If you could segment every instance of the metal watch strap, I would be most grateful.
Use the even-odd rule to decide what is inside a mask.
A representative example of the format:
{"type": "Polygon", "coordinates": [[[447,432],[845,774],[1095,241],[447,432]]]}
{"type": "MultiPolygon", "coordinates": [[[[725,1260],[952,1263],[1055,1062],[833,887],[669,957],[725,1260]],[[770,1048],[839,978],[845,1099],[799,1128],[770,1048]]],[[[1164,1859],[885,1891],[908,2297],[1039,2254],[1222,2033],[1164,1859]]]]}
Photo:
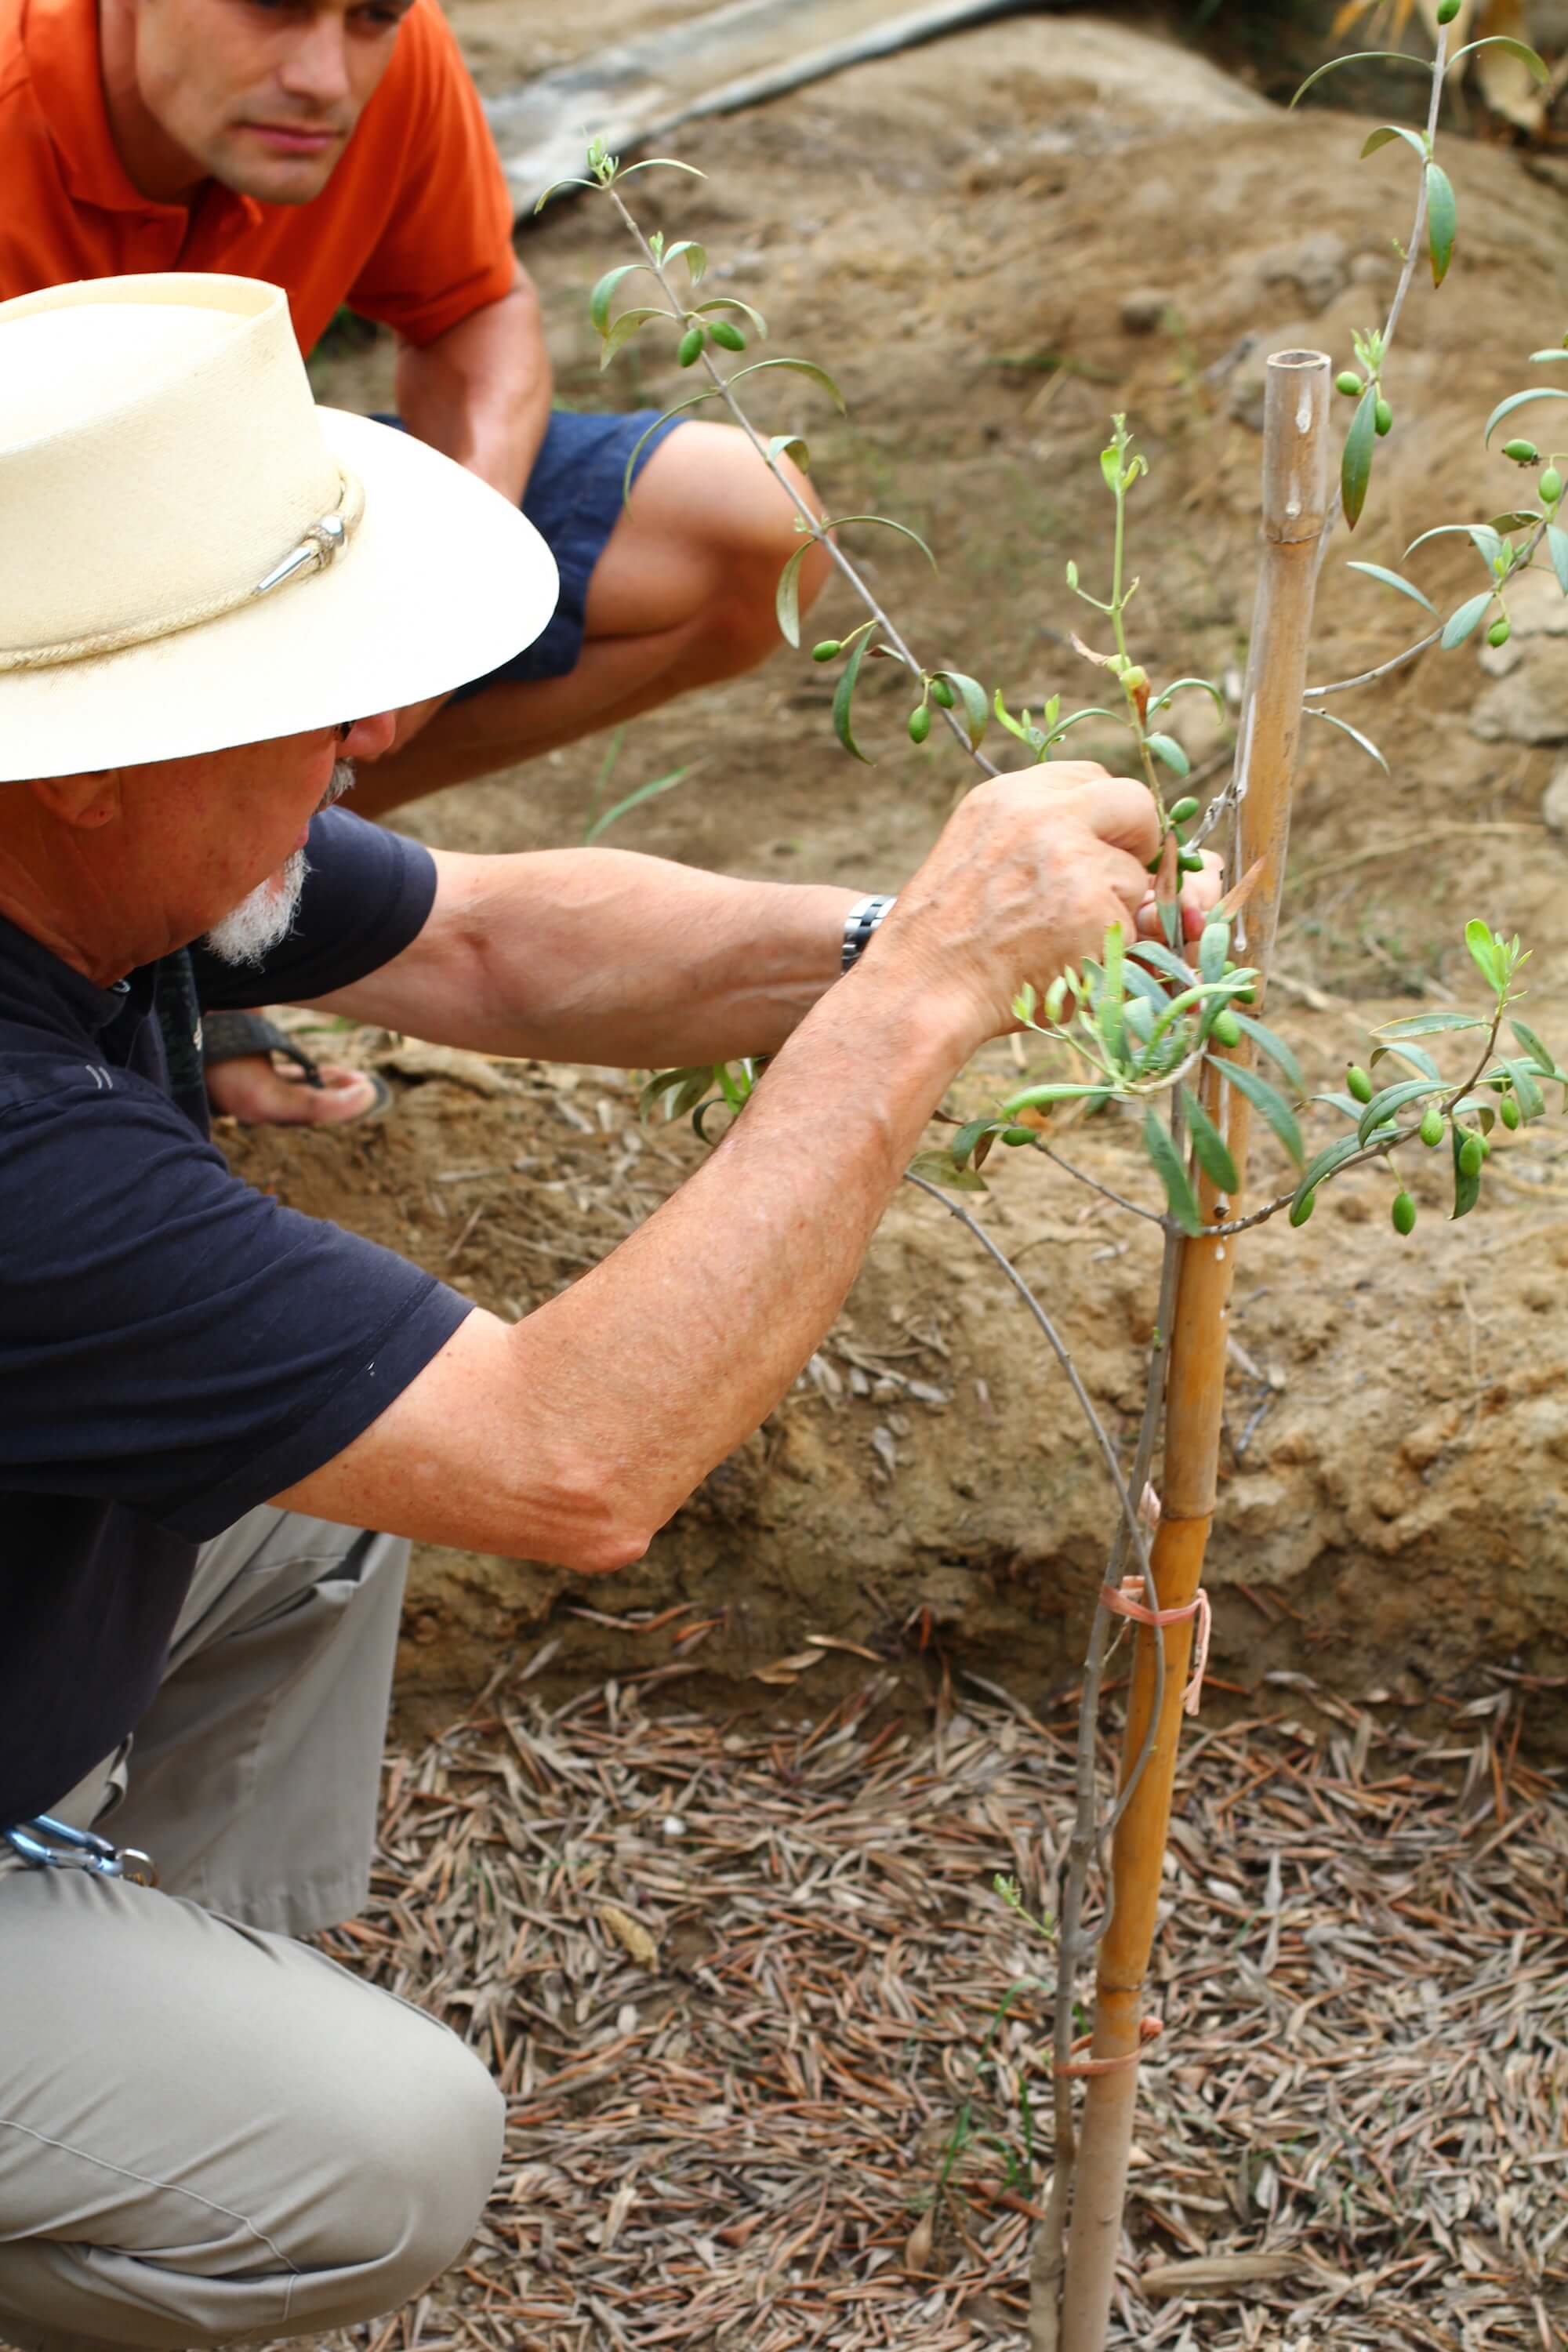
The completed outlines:
{"type": "Polygon", "coordinates": [[[895,895],[871,894],[861,898],[850,909],[845,922],[841,956],[841,972],[847,973],[854,967],[878,928],[896,902],[895,895]]]}

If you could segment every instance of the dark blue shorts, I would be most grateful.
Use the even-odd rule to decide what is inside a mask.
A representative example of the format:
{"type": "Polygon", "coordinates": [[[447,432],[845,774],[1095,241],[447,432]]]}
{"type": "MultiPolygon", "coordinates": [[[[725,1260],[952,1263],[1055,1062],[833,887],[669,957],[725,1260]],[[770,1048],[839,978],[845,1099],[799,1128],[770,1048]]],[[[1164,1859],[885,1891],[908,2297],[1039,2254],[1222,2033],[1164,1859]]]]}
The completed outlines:
{"type": "MultiPolygon", "coordinates": [[[[560,598],[550,622],[534,642],[494,671],[457,688],[452,700],[470,698],[499,680],[531,682],[565,676],[576,667],[582,649],[589,581],[623,508],[623,476],[632,449],[660,415],[654,410],[608,415],[554,410],[522,499],[522,509],[550,547],[560,572],[560,598]]],[[[634,481],[655,450],[683,420],[673,418],[656,427],[638,454],[634,481]]],[[[385,415],[377,421],[398,425],[402,420],[385,415]]]]}

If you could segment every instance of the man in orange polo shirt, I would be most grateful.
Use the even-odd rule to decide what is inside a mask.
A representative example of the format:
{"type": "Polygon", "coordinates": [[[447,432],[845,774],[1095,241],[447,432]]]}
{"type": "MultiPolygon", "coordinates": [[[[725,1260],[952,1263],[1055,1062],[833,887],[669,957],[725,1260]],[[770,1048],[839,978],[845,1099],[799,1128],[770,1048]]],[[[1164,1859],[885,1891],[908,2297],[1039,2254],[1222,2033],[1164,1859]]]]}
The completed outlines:
{"type": "MultiPolygon", "coordinates": [[[[555,552],[563,581],[557,618],[526,655],[452,694],[402,712],[393,751],[360,779],[355,806],[377,815],[409,798],[506,767],[755,665],[778,641],[773,594],[781,565],[798,545],[791,504],[735,427],[694,422],[666,427],[647,445],[631,508],[622,509],[622,469],[650,417],[553,414],[537,298],[512,249],[510,201],[478,97],[436,0],[0,0],[0,299],[81,278],[178,269],[234,272],[282,285],[306,352],[343,303],[398,336],[397,399],[405,427],[522,503],[555,552]]],[[[245,1118],[333,1120],[366,1108],[363,1085],[304,1089],[250,1060],[217,1086],[222,1106],[245,1118]]],[[[803,602],[821,585],[826,558],[804,566],[803,602]]]]}

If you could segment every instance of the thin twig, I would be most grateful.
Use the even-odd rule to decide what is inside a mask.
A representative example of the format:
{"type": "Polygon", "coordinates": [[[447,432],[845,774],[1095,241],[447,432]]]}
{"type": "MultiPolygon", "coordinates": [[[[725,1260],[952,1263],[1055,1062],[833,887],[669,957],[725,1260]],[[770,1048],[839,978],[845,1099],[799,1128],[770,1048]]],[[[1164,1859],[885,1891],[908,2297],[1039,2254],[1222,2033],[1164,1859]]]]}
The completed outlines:
{"type": "MultiPolygon", "coordinates": [[[[871,614],[896,655],[915,677],[923,681],[927,674],[853,562],[843,552],[763,441],[705,346],[700,357],[712,385],[759,457],[785,491],[814,540],[826,550],[835,566],[871,614]]],[[[663,265],[612,182],[603,186],[668,300],[677,321],[685,319],[687,311],[663,265]]],[[[985,775],[994,777],[1002,772],[970,740],[954,709],[935,706],[955,739],[985,775]]]]}
{"type": "Polygon", "coordinates": [[[1042,1141],[1034,1147],[1055,1165],[1082,1184],[1121,1209],[1142,1219],[1164,1226],[1169,1221],[1160,1213],[1149,1210],[1128,1199],[1085,1172],[1042,1141]]]}
{"type": "MultiPolygon", "coordinates": [[[[1385,361],[1413,277],[1427,212],[1427,173],[1425,160],[1420,173],[1415,215],[1400,276],[1383,331],[1383,357],[1385,361]]],[[[1247,788],[1247,736],[1244,721],[1230,782],[1210,804],[1190,836],[1190,845],[1196,847],[1239,805],[1247,788]]],[[[1438,27],[1428,104],[1426,130],[1428,157],[1435,138],[1446,68],[1447,27],[1438,27]]],[[[1327,507],[1314,560],[1314,571],[1320,572],[1342,509],[1341,488],[1336,483],[1327,507]]],[[[1434,641],[1430,636],[1363,677],[1347,684],[1361,684],[1404,666],[1434,641]]],[[[1342,690],[1339,686],[1305,689],[1304,704],[1323,694],[1342,690]]]]}
{"type": "MultiPolygon", "coordinates": [[[[1420,170],[1415,214],[1400,275],[1383,331],[1383,357],[1386,359],[1413,278],[1427,215],[1428,175],[1425,160],[1420,170]]],[[[1436,135],[1446,72],[1448,33],[1446,26],[1436,28],[1436,44],[1426,128],[1426,152],[1429,159],[1436,135]]],[[[1331,497],[1318,546],[1315,566],[1320,572],[1342,510],[1342,494],[1337,484],[1331,497]]]]}

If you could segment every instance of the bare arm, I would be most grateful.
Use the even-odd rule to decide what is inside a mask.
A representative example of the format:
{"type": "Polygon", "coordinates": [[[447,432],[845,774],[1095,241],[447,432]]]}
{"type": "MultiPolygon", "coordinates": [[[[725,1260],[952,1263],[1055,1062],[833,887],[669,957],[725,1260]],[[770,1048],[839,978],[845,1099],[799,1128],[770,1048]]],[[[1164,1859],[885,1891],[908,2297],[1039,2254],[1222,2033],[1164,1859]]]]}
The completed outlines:
{"type": "Polygon", "coordinates": [[[324,1008],[441,1043],[510,1055],[644,1068],[775,1052],[839,972],[844,920],[856,894],[833,887],[743,882],[624,851],[583,848],[487,857],[437,852],[437,896],[421,935],[395,960],[358,984],[324,1001],[324,1008]]]}
{"type": "Polygon", "coordinates": [[[1133,923],[1159,835],[1152,800],[1142,785],[1066,762],[1054,772],[998,778],[970,793],[856,971],[822,996],[787,1042],[731,1135],[681,1191],[596,1270],[514,1328],[478,1311],[382,1416],[337,1457],[278,1499],[333,1519],[591,1570],[628,1565],[689,1492],[783,1395],[837,1312],[925,1121],[954,1073],[983,1039],[1009,1028],[1016,989],[1100,950],[1108,925],[1133,923]]]}
{"type": "Polygon", "coordinates": [[[475,310],[426,346],[401,345],[396,372],[397,396],[403,422],[416,436],[488,481],[513,503],[520,499],[545,432],[551,409],[552,379],[535,289],[519,264],[511,289],[504,298],[475,310]]]}
{"type": "MultiPolygon", "coordinates": [[[[538,299],[533,285],[519,265],[509,294],[478,310],[426,346],[403,343],[398,355],[396,381],[400,415],[410,432],[489,482],[512,503],[519,502],[545,434],[551,408],[552,375],[542,337],[538,299]]],[[[407,742],[446,702],[445,693],[406,707],[398,713],[393,750],[407,742]]]]}

